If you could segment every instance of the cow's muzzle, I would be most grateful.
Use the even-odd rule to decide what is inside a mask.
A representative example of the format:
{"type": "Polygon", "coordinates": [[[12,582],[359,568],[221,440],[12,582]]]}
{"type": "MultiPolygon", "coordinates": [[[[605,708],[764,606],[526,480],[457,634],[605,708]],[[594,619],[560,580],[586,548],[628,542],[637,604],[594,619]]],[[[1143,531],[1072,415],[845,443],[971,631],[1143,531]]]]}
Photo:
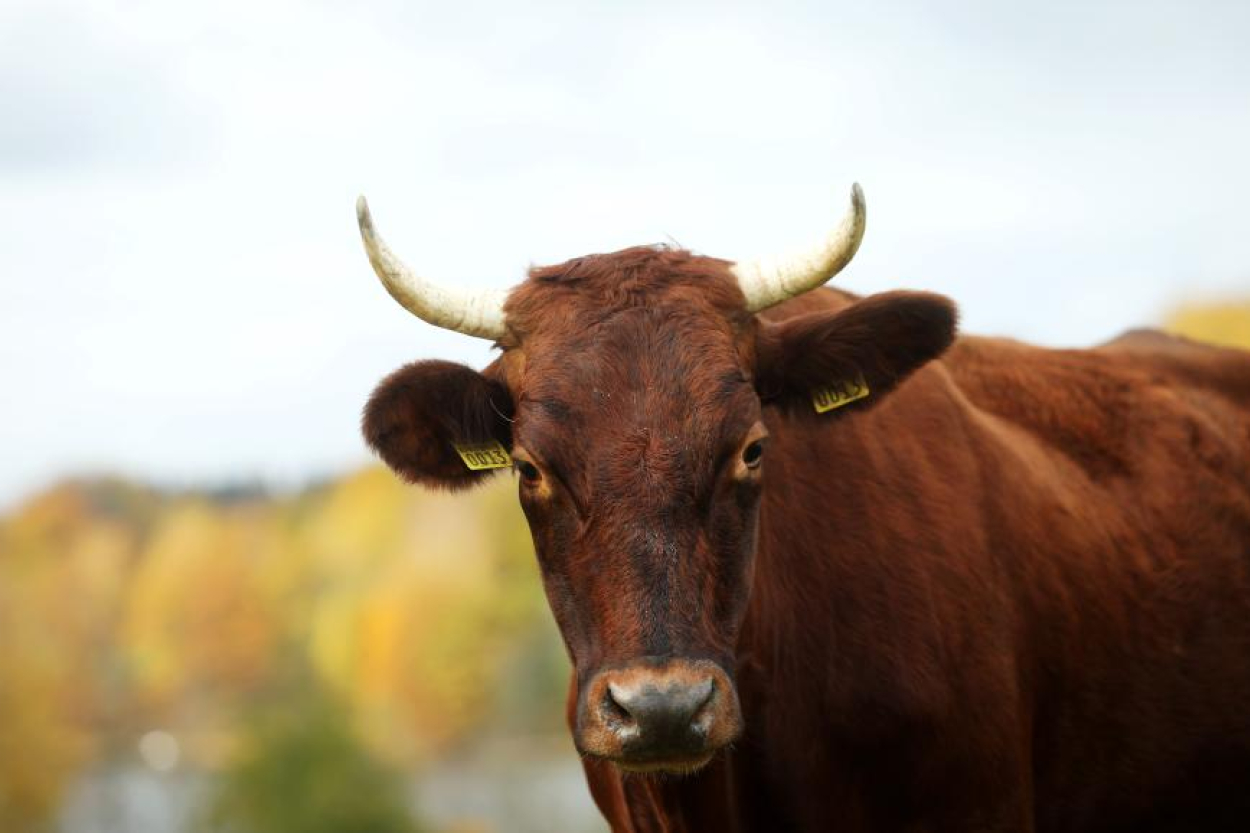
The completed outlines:
{"type": "Polygon", "coordinates": [[[579,700],[575,741],[583,754],[610,760],[624,769],[634,771],[690,772],[706,764],[720,748],[734,740],[741,731],[741,716],[735,689],[727,674],[715,663],[704,661],[646,659],[621,668],[600,671],[591,678],[579,700]]]}

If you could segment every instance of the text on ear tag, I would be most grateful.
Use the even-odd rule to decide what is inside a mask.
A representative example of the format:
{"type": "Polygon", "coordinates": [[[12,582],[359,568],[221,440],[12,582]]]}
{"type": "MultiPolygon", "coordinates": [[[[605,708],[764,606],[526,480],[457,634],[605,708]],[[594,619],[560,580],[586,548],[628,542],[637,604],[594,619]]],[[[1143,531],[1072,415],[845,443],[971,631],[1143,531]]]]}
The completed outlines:
{"type": "Polygon", "coordinates": [[[469,469],[473,471],[508,467],[512,465],[512,458],[497,440],[484,443],[466,444],[453,443],[453,447],[469,469]]]}
{"type": "Polygon", "coordinates": [[[846,380],[819,388],[812,392],[812,403],[817,413],[824,413],[869,396],[870,390],[861,372],[852,380],[846,380]]]}

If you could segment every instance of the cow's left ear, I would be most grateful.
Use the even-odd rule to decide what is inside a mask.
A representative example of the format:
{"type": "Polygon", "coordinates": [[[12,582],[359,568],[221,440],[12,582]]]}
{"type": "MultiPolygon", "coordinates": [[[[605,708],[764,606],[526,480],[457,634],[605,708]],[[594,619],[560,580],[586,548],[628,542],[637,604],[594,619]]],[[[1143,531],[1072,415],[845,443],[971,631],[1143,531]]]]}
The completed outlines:
{"type": "Polygon", "coordinates": [[[918,368],[943,353],[955,338],[958,311],[952,301],[940,295],[917,292],[891,292],[871,296],[842,310],[812,313],[775,323],[762,322],[757,339],[756,386],[762,401],[797,412],[816,413],[815,398],[823,409],[841,412],[872,406],[918,368]]]}
{"type": "Polygon", "coordinates": [[[497,468],[510,466],[511,430],[512,401],[508,389],[497,376],[495,364],[480,373],[463,365],[430,359],[410,364],[391,374],[378,385],[365,407],[362,428],[366,441],[396,473],[409,482],[450,489],[466,488],[480,483],[497,468]]]}

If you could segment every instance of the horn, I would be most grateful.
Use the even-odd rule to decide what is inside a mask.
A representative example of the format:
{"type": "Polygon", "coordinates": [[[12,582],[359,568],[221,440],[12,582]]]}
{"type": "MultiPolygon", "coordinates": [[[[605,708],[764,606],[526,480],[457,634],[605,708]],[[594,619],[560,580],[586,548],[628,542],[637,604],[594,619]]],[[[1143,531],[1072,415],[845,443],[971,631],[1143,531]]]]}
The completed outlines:
{"type": "Polygon", "coordinates": [[[850,208],[840,224],[819,244],[810,249],[787,257],[735,263],[731,268],[745,297],[748,311],[759,312],[790,298],[819,287],[843,269],[855,255],[864,234],[866,219],[865,200],[860,186],[856,183],[852,187],[850,208]]]}
{"type": "Polygon", "coordinates": [[[472,336],[494,340],[502,338],[506,332],[503,305],[508,293],[502,290],[465,291],[437,285],[418,276],[393,254],[375,230],[366,199],[360,195],[356,204],[358,222],[365,249],[374,270],[389,293],[404,308],[430,324],[472,336]]]}

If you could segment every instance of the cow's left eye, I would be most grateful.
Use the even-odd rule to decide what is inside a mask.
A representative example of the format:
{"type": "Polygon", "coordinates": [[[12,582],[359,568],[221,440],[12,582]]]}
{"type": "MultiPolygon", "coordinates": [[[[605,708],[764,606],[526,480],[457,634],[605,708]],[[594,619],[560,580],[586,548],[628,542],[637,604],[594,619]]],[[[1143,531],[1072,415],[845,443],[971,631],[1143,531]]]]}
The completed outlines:
{"type": "Polygon", "coordinates": [[[762,440],[756,440],[748,445],[743,452],[742,459],[745,466],[749,469],[754,469],[758,467],[762,461],[763,449],[763,444],[762,440]]]}

